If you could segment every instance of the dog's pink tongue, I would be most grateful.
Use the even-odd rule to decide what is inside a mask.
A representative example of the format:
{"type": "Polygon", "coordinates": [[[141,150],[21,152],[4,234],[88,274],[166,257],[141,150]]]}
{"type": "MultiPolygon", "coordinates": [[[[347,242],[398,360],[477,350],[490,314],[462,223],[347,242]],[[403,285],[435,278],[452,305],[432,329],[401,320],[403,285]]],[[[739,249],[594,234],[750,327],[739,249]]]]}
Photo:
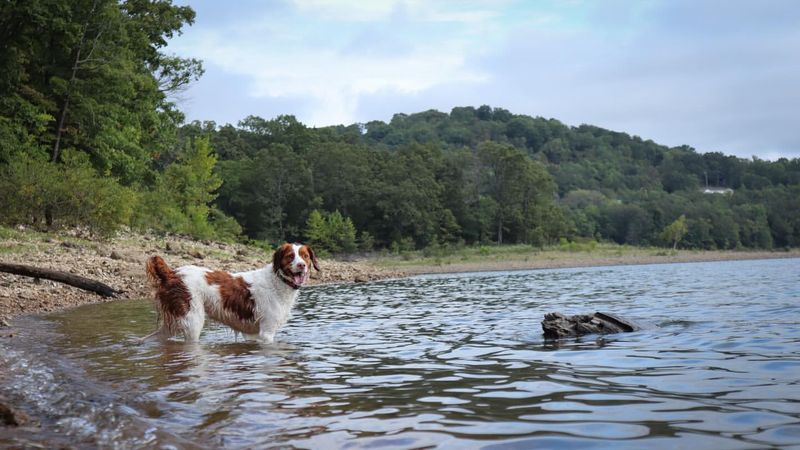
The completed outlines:
{"type": "Polygon", "coordinates": [[[306,279],[305,273],[299,273],[297,274],[293,274],[293,282],[297,285],[302,285],[305,281],[305,277],[306,279]]]}

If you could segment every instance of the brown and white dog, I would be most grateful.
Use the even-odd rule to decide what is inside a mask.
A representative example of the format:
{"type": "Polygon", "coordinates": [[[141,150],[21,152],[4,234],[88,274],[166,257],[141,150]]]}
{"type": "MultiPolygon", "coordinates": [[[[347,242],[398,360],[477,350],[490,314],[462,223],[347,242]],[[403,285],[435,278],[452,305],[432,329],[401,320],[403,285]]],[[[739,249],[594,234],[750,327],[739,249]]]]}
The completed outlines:
{"type": "Polygon", "coordinates": [[[314,251],[307,245],[285,243],[275,251],[272,263],[260,269],[242,273],[229,273],[192,265],[171,269],[161,257],[153,256],[146,262],[146,271],[155,291],[156,304],[160,319],[159,329],[144,338],[157,337],[164,341],[182,331],[186,341],[198,341],[206,317],[224,324],[247,337],[261,340],[268,343],[272,342],[275,334],[288,320],[290,312],[297,298],[299,289],[308,279],[310,267],[320,270],[314,251]]]}

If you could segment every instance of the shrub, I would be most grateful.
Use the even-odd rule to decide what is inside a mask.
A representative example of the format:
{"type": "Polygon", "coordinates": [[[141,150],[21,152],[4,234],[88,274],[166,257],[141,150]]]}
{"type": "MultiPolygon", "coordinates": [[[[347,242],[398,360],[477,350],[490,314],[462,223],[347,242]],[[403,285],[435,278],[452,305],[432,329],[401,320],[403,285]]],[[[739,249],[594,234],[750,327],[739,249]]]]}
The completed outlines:
{"type": "Polygon", "coordinates": [[[55,229],[64,227],[85,226],[100,234],[109,234],[122,225],[129,224],[139,200],[138,194],[131,189],[120,185],[115,178],[99,177],[83,154],[64,153],[63,164],[50,163],[43,157],[25,153],[18,153],[4,166],[0,167],[0,221],[8,225],[27,224],[39,228],[55,229]]]}
{"type": "MultiPolygon", "coordinates": [[[[356,229],[351,219],[343,216],[338,210],[332,213],[322,212],[318,210],[314,210],[310,213],[306,222],[305,237],[307,243],[317,248],[331,252],[353,252],[357,249],[356,236],[356,229]]],[[[364,242],[364,235],[362,232],[362,246],[364,242]]],[[[372,238],[367,234],[368,240],[372,238]]]]}
{"type": "Polygon", "coordinates": [[[239,237],[242,233],[242,228],[235,219],[227,215],[217,208],[212,208],[210,212],[209,219],[217,238],[226,241],[232,241],[239,237]]]}
{"type": "Polygon", "coordinates": [[[370,251],[374,249],[375,245],[375,239],[370,233],[366,231],[362,231],[359,235],[359,243],[358,245],[360,250],[365,251],[370,251]]]}

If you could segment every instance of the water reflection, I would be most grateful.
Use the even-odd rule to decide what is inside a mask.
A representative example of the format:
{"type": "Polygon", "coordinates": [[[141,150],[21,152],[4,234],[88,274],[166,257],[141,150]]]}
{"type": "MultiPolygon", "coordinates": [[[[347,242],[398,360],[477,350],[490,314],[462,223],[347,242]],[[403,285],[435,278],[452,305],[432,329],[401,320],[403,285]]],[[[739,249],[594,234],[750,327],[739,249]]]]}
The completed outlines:
{"type": "MultiPolygon", "coordinates": [[[[363,285],[318,287],[304,291],[292,320],[273,346],[235,341],[233,333],[224,327],[208,326],[199,344],[165,343],[132,344],[132,338],[149,333],[156,319],[148,302],[124,302],[86,307],[51,317],[59,338],[48,344],[97,380],[99,388],[128,393],[119,397],[154,425],[203,445],[234,447],[282,446],[323,448],[384,446],[393,447],[607,447],[611,441],[616,448],[669,447],[746,448],[800,444],[800,297],[798,260],[769,261],[432,276],[363,285]],[[569,314],[604,310],[617,312],[646,325],[642,332],[545,344],[541,338],[540,321],[544,313],[557,310],[569,314]]],[[[26,334],[34,341],[36,329],[26,334]]]]}

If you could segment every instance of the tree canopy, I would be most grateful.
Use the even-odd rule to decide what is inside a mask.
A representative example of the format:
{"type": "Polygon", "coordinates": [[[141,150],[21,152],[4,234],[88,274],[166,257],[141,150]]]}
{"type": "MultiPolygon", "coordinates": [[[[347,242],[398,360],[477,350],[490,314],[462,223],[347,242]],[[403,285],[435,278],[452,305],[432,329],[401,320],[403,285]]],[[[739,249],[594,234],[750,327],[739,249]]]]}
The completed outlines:
{"type": "Polygon", "coordinates": [[[194,10],[163,0],[9,0],[0,5],[0,223],[50,228],[79,225],[110,233],[122,225],[188,234],[200,238],[283,240],[312,240],[332,251],[381,248],[401,249],[481,243],[525,243],[539,246],[563,240],[602,240],[635,245],[668,245],[707,249],[800,247],[800,159],[771,160],[737,158],[720,151],[702,154],[687,146],[667,147],[642,138],[589,125],[568,126],[555,119],[522,115],[485,105],[393,115],[392,120],[313,128],[286,114],[271,119],[248,115],[235,125],[196,121],[187,124],[171,98],[203,73],[201,62],[165,53],[166,42],[194,21],[194,10]],[[731,189],[733,194],[703,194],[705,186],[731,189]]]}

